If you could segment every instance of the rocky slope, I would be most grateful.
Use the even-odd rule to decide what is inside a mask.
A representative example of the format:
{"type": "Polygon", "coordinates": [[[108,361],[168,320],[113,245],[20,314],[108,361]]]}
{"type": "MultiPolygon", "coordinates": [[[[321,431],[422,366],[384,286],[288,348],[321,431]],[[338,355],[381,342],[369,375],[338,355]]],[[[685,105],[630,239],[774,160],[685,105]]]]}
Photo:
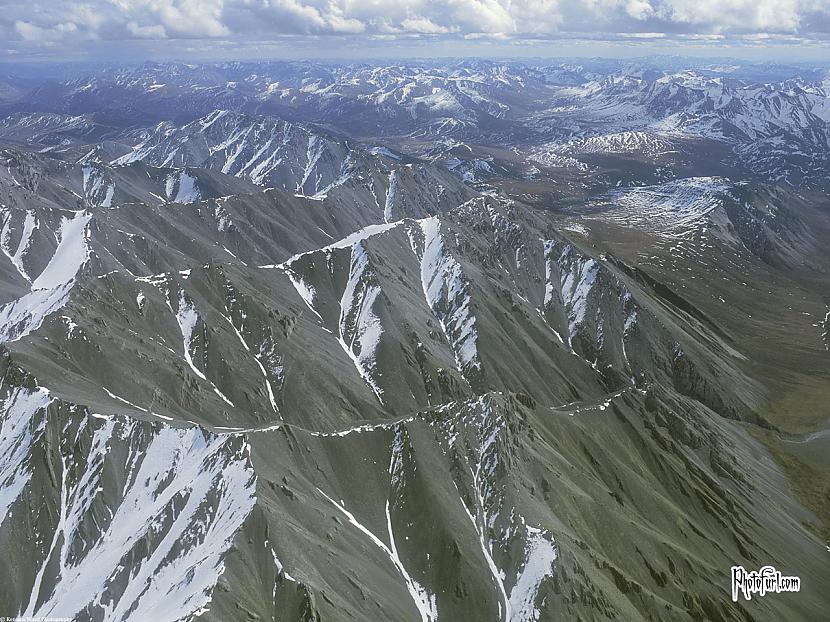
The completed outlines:
{"type": "MultiPolygon", "coordinates": [[[[0,613],[92,620],[651,620],[816,620],[827,610],[827,545],[820,508],[779,452],[808,465],[818,483],[827,466],[809,453],[826,417],[828,245],[826,196],[748,180],[696,175],[644,186],[591,186],[589,199],[539,207],[497,184],[474,187],[440,164],[315,126],[270,116],[215,111],[191,120],[116,129],[105,136],[72,119],[8,117],[0,163],[0,368],[0,547],[15,570],[0,587],[0,613]],[[767,563],[803,578],[802,593],[731,602],[728,569],[738,563],[754,568],[767,563]]],[[[522,84],[487,67],[490,76],[476,93],[501,94],[522,84]]],[[[642,136],[619,135],[615,148],[643,155],[642,136]]],[[[373,72],[376,84],[397,85],[401,69],[373,72]]],[[[463,88],[475,66],[440,79],[463,88]]],[[[579,139],[566,153],[588,152],[597,141],[579,139]]],[[[526,75],[530,90],[545,82],[538,71],[526,75]]],[[[583,84],[577,71],[556,77],[583,84]]]]}

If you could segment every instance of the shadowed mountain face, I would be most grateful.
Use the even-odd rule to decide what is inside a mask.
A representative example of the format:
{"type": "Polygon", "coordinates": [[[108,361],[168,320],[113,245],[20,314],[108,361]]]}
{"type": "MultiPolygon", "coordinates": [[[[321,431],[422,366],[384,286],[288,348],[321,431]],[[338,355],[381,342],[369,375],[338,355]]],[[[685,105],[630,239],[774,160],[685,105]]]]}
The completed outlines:
{"type": "Polygon", "coordinates": [[[767,67],[632,68],[610,63],[522,65],[480,61],[448,65],[324,66],[302,64],[150,65],[6,92],[0,134],[0,547],[12,569],[0,586],[0,614],[85,620],[473,621],[616,620],[816,620],[826,617],[830,523],[827,438],[830,229],[827,218],[828,99],[826,74],[767,67]],[[802,579],[802,592],[732,602],[729,567],[768,565],[802,579]]]}

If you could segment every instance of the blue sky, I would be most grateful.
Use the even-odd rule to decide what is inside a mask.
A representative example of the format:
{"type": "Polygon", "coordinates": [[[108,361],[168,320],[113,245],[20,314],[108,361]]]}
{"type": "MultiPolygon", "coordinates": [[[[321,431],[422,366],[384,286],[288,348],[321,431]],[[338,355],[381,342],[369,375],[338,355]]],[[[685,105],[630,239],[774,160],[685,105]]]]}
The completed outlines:
{"type": "Polygon", "coordinates": [[[31,0],[27,2],[0,0],[0,60],[161,60],[167,58],[361,58],[407,56],[638,56],[661,53],[707,56],[729,56],[759,60],[816,61],[830,58],[830,0],[561,0],[31,0]]]}

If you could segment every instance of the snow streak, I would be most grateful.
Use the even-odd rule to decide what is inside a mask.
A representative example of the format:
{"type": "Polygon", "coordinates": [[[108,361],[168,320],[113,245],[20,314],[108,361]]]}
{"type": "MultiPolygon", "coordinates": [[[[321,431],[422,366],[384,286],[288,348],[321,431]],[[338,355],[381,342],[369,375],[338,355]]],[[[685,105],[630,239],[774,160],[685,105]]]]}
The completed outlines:
{"type": "Polygon", "coordinates": [[[419,612],[422,622],[432,622],[437,618],[433,618],[433,611],[428,604],[424,602],[425,592],[409,574],[401,563],[397,553],[392,551],[388,546],[366,527],[356,519],[354,515],[342,505],[317,488],[319,493],[345,516],[350,523],[370,539],[388,558],[403,578],[412,599],[419,612]]]}
{"type": "MultiPolygon", "coordinates": [[[[39,566],[28,605],[21,615],[28,617],[89,617],[92,611],[107,620],[155,620],[172,622],[205,606],[223,569],[223,555],[255,503],[255,476],[249,461],[249,447],[238,437],[210,435],[198,429],[150,428],[147,424],[127,419],[121,424],[110,418],[91,432],[91,441],[79,444],[68,438],[59,451],[62,465],[58,513],[52,541],[39,566]],[[107,474],[112,468],[125,468],[126,481],[115,485],[107,474]],[[94,517],[108,511],[110,519],[100,524],[94,517]],[[101,530],[98,536],[88,541],[89,529],[101,530]]],[[[82,421],[80,433],[99,420],[87,418],[82,421]]]]}
{"type": "Polygon", "coordinates": [[[54,254],[46,267],[32,284],[32,291],[18,299],[0,307],[0,342],[19,339],[40,327],[46,317],[63,307],[67,301],[76,276],[89,259],[89,236],[88,225],[92,216],[92,212],[78,211],[71,218],[62,218],[58,234],[59,242],[54,254]]]}
{"type": "Polygon", "coordinates": [[[382,403],[383,390],[376,380],[379,373],[377,365],[377,350],[383,330],[381,322],[373,308],[381,291],[374,278],[369,267],[369,257],[363,242],[357,242],[352,246],[349,277],[340,302],[339,333],[339,341],[345,352],[352,360],[361,376],[382,403]]]}
{"type": "Polygon", "coordinates": [[[440,231],[440,222],[437,216],[419,221],[424,238],[421,262],[421,278],[426,302],[438,320],[455,356],[458,370],[463,373],[472,369],[479,370],[481,366],[477,346],[478,336],[475,317],[471,309],[470,286],[463,273],[461,265],[446,249],[440,231]]]}
{"type": "Polygon", "coordinates": [[[197,325],[200,319],[194,304],[188,299],[183,290],[180,295],[176,319],[181,331],[183,342],[184,357],[190,368],[199,378],[208,382],[211,386],[214,392],[226,403],[230,406],[235,406],[195,364],[192,357],[191,350],[197,325]]]}
{"type": "Polygon", "coordinates": [[[27,209],[23,225],[23,230],[14,251],[12,251],[11,242],[11,230],[12,212],[6,214],[2,229],[0,232],[0,247],[4,253],[9,259],[23,278],[28,281],[32,281],[23,263],[24,257],[28,250],[34,231],[40,227],[34,211],[27,209]]]}
{"type": "Polygon", "coordinates": [[[599,264],[592,258],[579,255],[571,245],[567,245],[563,250],[559,259],[560,279],[562,286],[562,297],[568,311],[569,327],[569,333],[571,338],[575,336],[580,325],[584,323],[588,307],[588,299],[599,273],[599,264]]]}
{"type": "MultiPolygon", "coordinates": [[[[391,552],[399,567],[403,568],[403,564],[398,553],[394,533],[390,508],[394,506],[395,498],[402,494],[405,483],[404,476],[405,428],[399,422],[395,427],[395,434],[391,448],[389,469],[390,481],[390,497],[386,503],[386,518],[388,535],[390,543],[391,552]]],[[[430,621],[438,620],[438,614],[436,596],[418,583],[414,578],[410,577],[410,593],[420,601],[419,610],[430,621]]]]}
{"type": "Polygon", "coordinates": [[[46,420],[45,410],[51,401],[50,393],[44,389],[28,390],[21,387],[10,388],[2,401],[0,425],[0,526],[10,515],[10,509],[15,500],[19,497],[32,475],[30,463],[34,444],[43,436],[46,420]]]}
{"type": "Polygon", "coordinates": [[[388,223],[392,220],[393,216],[392,211],[396,200],[398,180],[396,170],[391,170],[389,178],[389,187],[386,196],[384,211],[384,221],[388,223]]]}

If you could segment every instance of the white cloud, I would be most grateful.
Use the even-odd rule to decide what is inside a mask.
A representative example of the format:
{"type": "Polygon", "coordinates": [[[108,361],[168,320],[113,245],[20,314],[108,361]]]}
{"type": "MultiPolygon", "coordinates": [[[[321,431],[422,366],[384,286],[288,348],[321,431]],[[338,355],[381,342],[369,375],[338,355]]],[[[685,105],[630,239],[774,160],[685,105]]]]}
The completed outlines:
{"type": "Polygon", "coordinates": [[[661,14],[670,21],[698,25],[710,25],[717,30],[727,30],[731,29],[744,30],[750,29],[795,32],[799,27],[802,17],[811,7],[813,3],[796,0],[701,0],[691,3],[681,0],[665,0],[661,14]]]}
{"type": "Polygon", "coordinates": [[[14,31],[25,41],[53,41],[78,32],[78,26],[72,22],[62,22],[46,27],[42,27],[23,20],[17,20],[14,24],[14,31]]]}
{"type": "Polygon", "coordinates": [[[628,15],[637,20],[644,20],[655,16],[655,10],[649,0],[629,0],[626,4],[625,9],[628,15]]]}
{"type": "Polygon", "coordinates": [[[613,0],[76,0],[0,0],[0,36],[6,40],[35,42],[71,40],[172,39],[273,40],[283,35],[457,35],[460,39],[480,36],[536,39],[555,38],[564,33],[584,33],[595,38],[618,38],[647,32],[706,37],[713,35],[741,35],[767,32],[830,38],[830,0],[613,0]]]}
{"type": "Polygon", "coordinates": [[[415,17],[408,17],[401,22],[401,30],[408,32],[430,34],[446,34],[452,31],[450,27],[438,25],[429,18],[421,16],[415,17]]]}
{"type": "Polygon", "coordinates": [[[134,37],[138,39],[162,39],[167,38],[167,33],[165,27],[159,24],[153,25],[139,25],[136,21],[131,21],[126,24],[128,32],[134,37]]]}

